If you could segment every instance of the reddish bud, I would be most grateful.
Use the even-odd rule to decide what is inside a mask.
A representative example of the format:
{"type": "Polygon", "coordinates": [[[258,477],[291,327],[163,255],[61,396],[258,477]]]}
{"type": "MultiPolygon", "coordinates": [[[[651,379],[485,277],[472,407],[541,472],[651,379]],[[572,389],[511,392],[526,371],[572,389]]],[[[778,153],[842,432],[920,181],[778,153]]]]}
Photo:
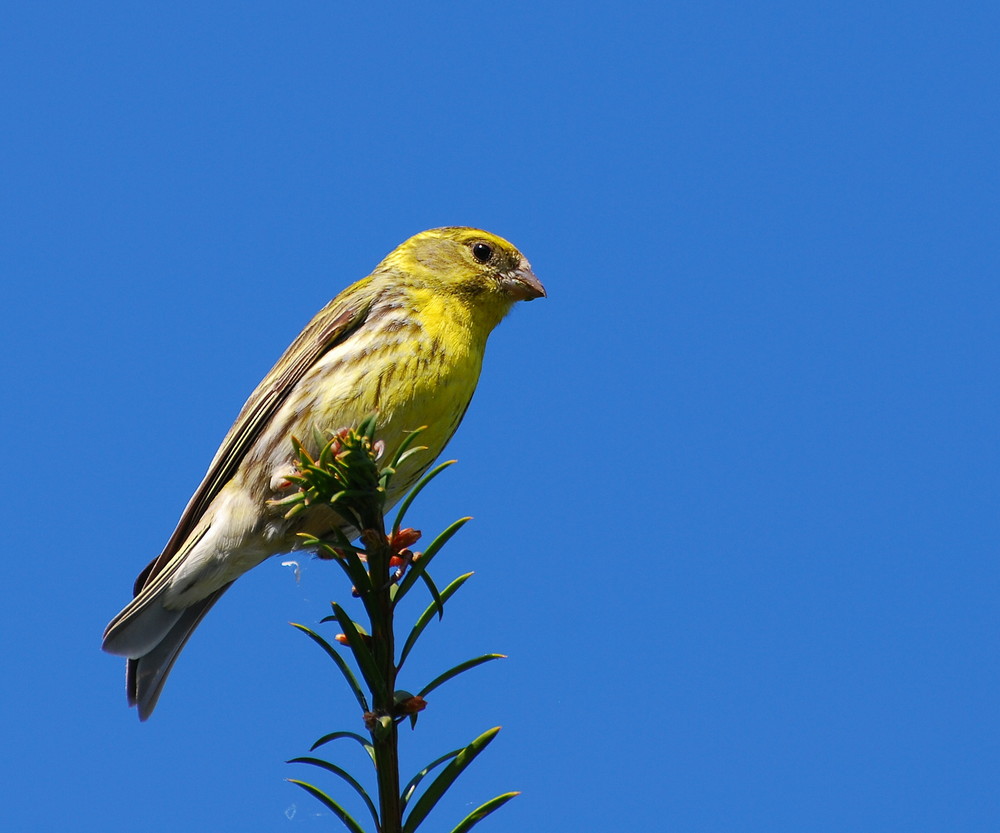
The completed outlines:
{"type": "Polygon", "coordinates": [[[422,533],[418,530],[411,528],[401,529],[389,536],[389,543],[390,547],[393,551],[398,553],[402,550],[411,546],[419,540],[422,533]]]}
{"type": "Polygon", "coordinates": [[[415,555],[410,549],[402,549],[397,555],[393,555],[390,560],[390,565],[393,566],[409,565],[415,559],[415,555]]]}
{"type": "Polygon", "coordinates": [[[398,703],[397,710],[399,714],[410,715],[415,714],[425,709],[427,704],[424,698],[420,696],[414,696],[398,703]]]}

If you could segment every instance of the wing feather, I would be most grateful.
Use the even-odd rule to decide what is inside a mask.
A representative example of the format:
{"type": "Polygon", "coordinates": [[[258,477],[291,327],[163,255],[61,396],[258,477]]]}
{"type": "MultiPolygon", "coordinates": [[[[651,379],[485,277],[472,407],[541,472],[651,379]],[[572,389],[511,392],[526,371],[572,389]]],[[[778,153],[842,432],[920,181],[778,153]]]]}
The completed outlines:
{"type": "Polygon", "coordinates": [[[312,319],[250,396],[222,443],[201,483],[187,505],[174,531],[161,554],[142,572],[136,582],[135,594],[153,582],[196,527],[210,504],[236,472],[244,457],[296,385],[306,373],[326,352],[347,340],[365,322],[373,302],[372,293],[364,291],[370,283],[370,278],[356,284],[334,299],[312,319]]]}

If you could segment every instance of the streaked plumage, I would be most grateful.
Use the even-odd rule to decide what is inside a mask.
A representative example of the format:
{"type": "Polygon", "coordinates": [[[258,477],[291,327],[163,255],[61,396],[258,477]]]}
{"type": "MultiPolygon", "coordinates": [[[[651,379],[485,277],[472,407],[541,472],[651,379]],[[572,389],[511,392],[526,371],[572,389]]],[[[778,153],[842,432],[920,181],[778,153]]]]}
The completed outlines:
{"type": "Polygon", "coordinates": [[[392,450],[412,428],[428,425],[420,440],[429,452],[409,458],[393,481],[390,505],[412,486],[443,448],[462,419],[477,383],[487,336],[516,302],[545,295],[524,257],[507,241],[479,229],[445,228],[424,232],[406,241],[384,259],[369,276],[344,290],[316,315],[254,391],[228,433],[162,553],[144,569],[135,582],[135,598],[107,625],[103,649],[128,658],[127,695],[143,720],[152,712],[172,665],[197,624],[236,578],[268,557],[296,548],[298,531],[321,536],[342,523],[329,509],[311,510],[288,521],[267,500],[282,496],[278,488],[291,468],[291,435],[298,437],[314,455],[318,451],[315,438],[357,423],[372,412],[378,413],[379,435],[392,450]]]}

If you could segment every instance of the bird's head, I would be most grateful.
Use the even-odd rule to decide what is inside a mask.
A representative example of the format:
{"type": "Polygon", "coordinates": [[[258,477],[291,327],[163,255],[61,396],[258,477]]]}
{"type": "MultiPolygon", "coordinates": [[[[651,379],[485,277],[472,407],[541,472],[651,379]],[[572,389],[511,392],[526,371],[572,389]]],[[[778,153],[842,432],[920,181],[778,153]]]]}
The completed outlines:
{"type": "Polygon", "coordinates": [[[527,259],[510,243],[501,237],[479,229],[460,227],[445,227],[422,232],[404,242],[386,258],[382,265],[395,272],[406,274],[423,286],[440,294],[454,296],[476,307],[496,308],[501,318],[516,301],[535,299],[546,295],[545,289],[533,272],[527,259]]]}

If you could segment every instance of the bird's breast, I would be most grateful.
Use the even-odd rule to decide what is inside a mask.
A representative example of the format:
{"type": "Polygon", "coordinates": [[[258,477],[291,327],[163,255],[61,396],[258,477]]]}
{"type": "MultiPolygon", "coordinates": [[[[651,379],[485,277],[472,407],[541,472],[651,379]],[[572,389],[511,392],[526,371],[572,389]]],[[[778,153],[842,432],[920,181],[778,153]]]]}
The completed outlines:
{"type": "Polygon", "coordinates": [[[481,367],[484,347],[466,327],[405,327],[388,317],[377,327],[362,327],[350,339],[326,352],[298,383],[272,420],[260,442],[270,458],[269,477],[288,469],[293,451],[288,436],[295,436],[314,454],[318,452],[316,436],[328,437],[341,428],[354,426],[373,413],[377,415],[377,436],[385,443],[387,454],[392,454],[409,431],[426,426],[419,443],[429,449],[408,459],[397,474],[392,495],[393,500],[412,485],[444,447],[460,423],[475,390],[481,367]]]}

